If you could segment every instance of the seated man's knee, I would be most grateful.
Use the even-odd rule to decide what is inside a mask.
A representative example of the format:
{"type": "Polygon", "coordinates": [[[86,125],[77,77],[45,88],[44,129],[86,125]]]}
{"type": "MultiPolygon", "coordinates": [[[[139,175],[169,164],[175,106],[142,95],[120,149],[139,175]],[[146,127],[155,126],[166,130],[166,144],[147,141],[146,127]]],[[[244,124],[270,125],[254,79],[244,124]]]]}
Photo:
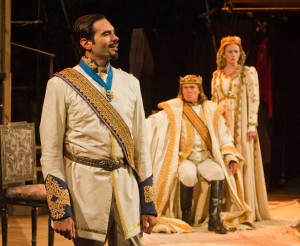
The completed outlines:
{"type": "Polygon", "coordinates": [[[178,170],[178,174],[180,182],[184,184],[184,185],[188,187],[193,187],[197,182],[198,184],[197,170],[196,166],[190,161],[189,160],[185,160],[180,164],[179,165],[178,170]]]}
{"type": "Polygon", "coordinates": [[[216,180],[223,180],[225,177],[224,172],[220,165],[218,164],[214,161],[210,159],[208,159],[204,161],[197,166],[199,172],[202,177],[209,181],[216,180]]]}
{"type": "Polygon", "coordinates": [[[225,178],[224,172],[222,168],[219,166],[216,167],[218,168],[213,169],[211,175],[212,175],[211,180],[224,180],[225,178]]]}

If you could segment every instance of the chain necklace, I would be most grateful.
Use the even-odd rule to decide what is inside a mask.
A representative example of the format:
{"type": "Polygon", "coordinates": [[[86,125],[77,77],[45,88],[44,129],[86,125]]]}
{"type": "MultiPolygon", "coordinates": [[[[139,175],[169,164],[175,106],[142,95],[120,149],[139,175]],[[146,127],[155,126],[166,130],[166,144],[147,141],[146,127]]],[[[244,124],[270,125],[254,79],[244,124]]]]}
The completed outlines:
{"type": "Polygon", "coordinates": [[[232,96],[232,88],[233,80],[238,76],[242,66],[241,65],[237,65],[235,69],[230,73],[225,73],[224,69],[223,68],[219,74],[220,86],[220,88],[222,93],[225,98],[228,98],[232,96]],[[225,79],[226,78],[229,78],[229,88],[227,94],[224,90],[223,83],[223,75],[225,79]]]}

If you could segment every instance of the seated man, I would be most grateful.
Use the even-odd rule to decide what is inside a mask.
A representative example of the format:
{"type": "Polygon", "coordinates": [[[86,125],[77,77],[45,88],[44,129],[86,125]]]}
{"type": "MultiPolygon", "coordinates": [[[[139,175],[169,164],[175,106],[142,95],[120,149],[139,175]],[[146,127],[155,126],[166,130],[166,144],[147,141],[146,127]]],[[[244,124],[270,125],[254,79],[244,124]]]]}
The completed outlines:
{"type": "MultiPolygon", "coordinates": [[[[227,233],[227,229],[234,229],[240,224],[246,222],[252,224],[251,217],[251,210],[243,200],[243,190],[239,168],[243,163],[243,159],[233,145],[233,140],[218,109],[218,105],[208,100],[203,92],[202,77],[193,75],[188,75],[179,78],[180,85],[178,97],[168,101],[160,103],[158,107],[164,110],[150,116],[147,120],[148,135],[150,139],[154,182],[156,194],[156,202],[159,215],[174,218],[180,218],[192,226],[194,220],[191,215],[194,187],[200,179],[204,179],[210,183],[209,210],[208,230],[221,234],[227,233]],[[220,215],[225,184],[225,179],[228,187],[228,197],[226,206],[227,212],[220,215]],[[176,195],[178,186],[180,190],[179,194],[180,204],[176,207],[176,195]],[[181,185],[176,185],[179,179],[181,185]]],[[[200,208],[199,203],[204,203],[206,199],[202,199],[194,202],[200,208]]],[[[199,225],[199,220],[194,222],[199,225]]],[[[167,221],[171,223],[172,219],[167,221]]],[[[158,225],[160,221],[158,217],[158,225]]]]}

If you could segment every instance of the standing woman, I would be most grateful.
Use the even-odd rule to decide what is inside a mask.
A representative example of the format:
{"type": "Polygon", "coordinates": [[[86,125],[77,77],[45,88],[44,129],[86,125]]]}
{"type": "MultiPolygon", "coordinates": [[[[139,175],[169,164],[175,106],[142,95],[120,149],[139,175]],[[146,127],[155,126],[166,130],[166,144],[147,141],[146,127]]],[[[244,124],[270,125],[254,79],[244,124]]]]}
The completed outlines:
{"type": "Polygon", "coordinates": [[[217,54],[217,69],[213,74],[211,89],[212,91],[212,100],[220,105],[227,125],[234,137],[234,141],[235,145],[244,158],[243,175],[245,201],[253,210],[253,220],[259,220],[270,219],[265,181],[264,177],[263,166],[260,149],[259,139],[257,133],[257,123],[259,103],[259,88],[257,70],[253,67],[244,66],[246,57],[241,44],[241,39],[235,35],[222,38],[220,47],[217,54]]]}

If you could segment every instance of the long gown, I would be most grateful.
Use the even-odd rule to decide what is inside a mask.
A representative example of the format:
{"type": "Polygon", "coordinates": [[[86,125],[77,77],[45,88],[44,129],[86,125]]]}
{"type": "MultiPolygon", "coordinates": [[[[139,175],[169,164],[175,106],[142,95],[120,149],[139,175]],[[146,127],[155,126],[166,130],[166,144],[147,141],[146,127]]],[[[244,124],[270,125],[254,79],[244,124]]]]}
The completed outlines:
{"type": "Polygon", "coordinates": [[[268,202],[264,174],[259,140],[258,135],[255,140],[247,141],[247,132],[257,132],[257,125],[259,102],[259,88],[257,70],[253,67],[243,66],[242,68],[230,77],[226,77],[222,70],[216,70],[213,74],[211,90],[212,90],[212,100],[221,106],[227,127],[229,128],[234,138],[234,144],[244,158],[245,161],[242,173],[243,177],[245,196],[245,202],[252,208],[254,221],[259,220],[270,219],[270,215],[268,207],[268,202]]]}

